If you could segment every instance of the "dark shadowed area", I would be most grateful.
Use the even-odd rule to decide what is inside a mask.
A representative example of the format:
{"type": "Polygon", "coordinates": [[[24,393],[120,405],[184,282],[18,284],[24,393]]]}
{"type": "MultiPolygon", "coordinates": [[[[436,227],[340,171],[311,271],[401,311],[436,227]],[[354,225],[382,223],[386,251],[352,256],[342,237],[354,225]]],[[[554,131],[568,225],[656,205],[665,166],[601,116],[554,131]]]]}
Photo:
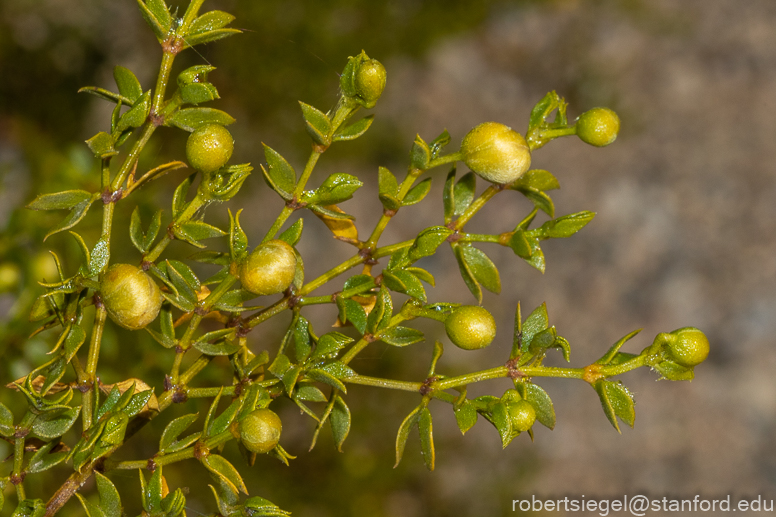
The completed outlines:
{"type": "MultiPolygon", "coordinates": [[[[366,185],[344,206],[366,236],[383,210],[377,199],[377,169],[383,165],[402,178],[416,132],[428,142],[446,128],[452,136],[451,150],[473,126],[492,119],[524,133],[532,106],[552,89],[568,100],[570,119],[595,106],[611,106],[619,115],[623,126],[615,144],[598,150],[572,137],[555,140],[533,154],[533,167],[552,171],[563,188],[552,193],[557,215],[592,209],[598,216],[576,236],[544,242],[547,270],[543,276],[504,246],[481,246],[500,268],[502,294],[486,293],[483,302],[497,320],[498,336],[486,351],[466,352],[450,345],[440,324],[422,323],[427,342],[402,349],[376,342],[351,364],[361,374],[417,381],[424,378],[435,338],[446,344],[439,368],[450,376],[503,364],[509,353],[516,304],[520,301],[524,316],[545,301],[552,325],[571,342],[571,365],[580,367],[595,361],[612,343],[635,328],[645,329],[623,349],[636,354],[659,333],[693,325],[705,331],[713,348],[692,382],[657,381],[657,373],[640,370],[620,378],[636,394],[636,425],[617,434],[603,414],[596,393],[579,380],[538,380],[554,401],[558,424],[553,431],[536,425],[534,442],[524,433],[503,451],[497,431],[483,418],[463,437],[447,404],[432,401],[437,470],[426,472],[414,433],[400,465],[393,470],[395,433],[404,417],[420,402],[417,394],[352,385],[347,390],[354,425],[340,454],[326,429],[313,452],[307,452],[315,425],[288,400],[274,404],[283,421],[282,446],[297,457],[289,468],[266,456],[247,468],[232,443],[223,453],[241,469],[251,495],[262,495],[298,517],[372,516],[390,517],[511,515],[514,498],[614,498],[644,494],[658,498],[776,498],[776,165],[776,4],[771,0],[701,0],[411,1],[215,0],[204,7],[231,11],[244,34],[182,54],[176,68],[209,62],[218,68],[209,76],[223,98],[213,104],[238,119],[230,129],[236,140],[235,162],[263,163],[261,142],[271,145],[301,171],[310,148],[296,101],[301,100],[326,112],[336,100],[339,74],[347,58],[363,49],[386,66],[388,81],[371,129],[360,140],[335,146],[320,159],[312,184],[337,171],[357,175],[366,185]]],[[[86,84],[113,88],[112,68],[118,64],[134,70],[146,90],[153,84],[161,53],[131,0],[4,0],[0,5],[0,377],[4,386],[43,361],[57,336],[44,333],[26,340],[33,328],[25,316],[40,290],[35,281],[57,274],[46,250],[56,250],[66,266],[80,261],[78,246],[64,233],[41,241],[61,215],[23,210],[39,192],[99,188],[99,167],[82,141],[108,127],[112,105],[75,91],[86,84]]],[[[138,376],[160,387],[173,359],[149,337],[113,327],[107,330],[99,374],[106,384],[138,376]]],[[[227,208],[245,207],[242,223],[252,242],[260,240],[284,204],[255,172],[235,199],[209,209],[208,218],[224,225],[227,208]]],[[[382,238],[384,244],[413,238],[421,229],[442,223],[442,186],[448,168],[432,170],[433,188],[425,202],[401,210],[382,238]]],[[[320,221],[305,213],[305,232],[298,247],[311,279],[351,256],[352,248],[335,240],[320,221]]],[[[186,173],[173,173],[118,211],[116,257],[131,263],[139,260],[124,228],[136,203],[147,221],[156,205],[168,208],[171,192],[186,173]]],[[[503,192],[477,216],[467,231],[496,234],[510,231],[532,208],[517,192],[503,192]]],[[[448,248],[419,263],[437,278],[429,300],[474,304],[448,248]]],[[[188,516],[214,513],[207,472],[192,460],[164,470],[170,487],[189,487],[188,516]]],[[[120,450],[121,459],[148,458],[156,452],[158,436],[170,418],[206,408],[193,403],[162,416],[120,450]]],[[[185,133],[166,128],[147,150],[140,167],[184,158],[185,133]]],[[[137,472],[125,471],[112,477],[125,499],[128,514],[140,513],[137,472]]],[[[262,334],[248,337],[255,351],[274,350],[289,319],[282,317],[262,334]]],[[[28,490],[44,500],[63,481],[68,466],[28,490]]],[[[327,332],[337,313],[329,305],[309,313],[318,334],[327,332]]],[[[501,395],[512,383],[503,378],[471,387],[470,395],[501,395]]],[[[91,243],[99,237],[99,212],[95,209],[80,232],[91,243]]],[[[16,410],[25,404],[10,389],[1,388],[0,400],[16,410]]],[[[200,380],[204,386],[224,381],[216,368],[200,380]]],[[[8,485],[4,514],[10,514],[14,494],[8,485]]],[[[67,516],[82,511],[75,498],[65,508],[67,516]]],[[[172,256],[187,257],[189,247],[170,247],[172,256]]],[[[318,294],[329,294],[343,285],[337,279],[318,294]]],[[[552,352],[547,364],[564,365],[560,353],[552,352]]],[[[0,457],[9,456],[13,448],[0,440],[0,457]]]]}

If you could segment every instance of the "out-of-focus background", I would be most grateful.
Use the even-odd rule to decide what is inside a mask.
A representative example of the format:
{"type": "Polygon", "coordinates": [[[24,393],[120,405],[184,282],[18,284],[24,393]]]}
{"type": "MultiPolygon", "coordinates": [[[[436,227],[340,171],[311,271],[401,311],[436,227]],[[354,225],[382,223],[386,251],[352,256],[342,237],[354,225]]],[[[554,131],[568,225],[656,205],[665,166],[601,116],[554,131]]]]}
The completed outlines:
{"type": "MultiPolygon", "coordinates": [[[[279,405],[284,424],[283,446],[298,457],[289,468],[263,457],[252,470],[239,464],[252,494],[264,496],[298,516],[465,516],[510,515],[512,499],[527,497],[612,497],[642,493],[658,497],[776,497],[776,288],[776,4],[771,0],[699,0],[413,1],[222,0],[205,5],[233,12],[244,34],[182,54],[177,65],[211,63],[219,68],[209,76],[223,97],[213,105],[235,115],[236,159],[261,164],[260,142],[266,142],[300,168],[309,148],[296,101],[328,109],[336,99],[338,75],[347,57],[363,49],[386,65],[389,81],[370,131],[356,142],[337,145],[322,158],[315,179],[335,171],[356,174],[367,184],[346,207],[366,233],[377,217],[376,176],[378,164],[402,173],[415,132],[429,141],[447,127],[455,145],[476,124],[494,119],[524,133],[531,106],[553,88],[568,100],[571,118],[599,104],[614,108],[623,120],[617,143],[601,150],[567,137],[535,152],[533,166],[553,171],[563,188],[552,195],[559,215],[589,209],[599,215],[576,237],[546,243],[547,271],[543,276],[502,247],[485,247],[501,270],[503,293],[483,300],[498,320],[499,337],[487,351],[466,353],[449,346],[441,365],[450,375],[500,364],[508,352],[516,302],[525,312],[546,301],[551,321],[572,344],[572,363],[581,366],[595,360],[611,343],[634,328],[645,328],[627,350],[640,351],[657,333],[689,325],[705,330],[713,349],[692,382],[655,382],[656,375],[645,370],[622,377],[636,396],[637,426],[618,435],[605,419],[595,393],[580,381],[540,381],[554,400],[558,421],[554,432],[537,426],[535,443],[522,435],[503,451],[496,431],[483,419],[463,438],[446,404],[432,404],[438,469],[427,473],[413,438],[399,467],[392,470],[394,434],[404,416],[419,402],[415,395],[354,386],[347,395],[355,420],[343,454],[336,453],[327,431],[313,452],[306,452],[314,425],[289,404],[279,405]]],[[[111,105],[75,91],[86,84],[111,88],[113,65],[129,67],[150,89],[160,53],[131,0],[4,0],[0,5],[0,369],[3,385],[41,362],[54,336],[44,334],[27,342],[26,312],[39,291],[34,281],[53,276],[49,248],[74,265],[78,247],[63,233],[42,244],[42,237],[59,216],[22,210],[37,193],[98,186],[96,166],[82,141],[108,126],[111,105]]],[[[170,359],[149,339],[111,329],[107,334],[101,376],[106,383],[130,376],[161,380],[170,359]]],[[[361,372],[417,380],[423,376],[431,350],[429,343],[402,350],[376,344],[352,365],[361,372]]],[[[229,207],[247,206],[242,220],[255,243],[282,205],[255,173],[229,207]]],[[[441,185],[446,170],[437,170],[430,201],[401,211],[383,239],[400,241],[441,220],[441,185]]],[[[350,254],[347,245],[334,241],[316,219],[308,217],[300,249],[312,276],[350,254]]],[[[530,207],[520,195],[504,192],[473,221],[471,229],[494,233],[511,230],[530,207]]],[[[189,516],[215,511],[204,470],[193,464],[165,471],[172,487],[189,486],[189,516]]],[[[431,300],[473,303],[448,250],[425,264],[438,279],[431,300]]],[[[144,163],[183,158],[184,133],[167,129],[153,144],[144,163]]],[[[164,417],[120,452],[125,459],[152,456],[164,417]]],[[[141,202],[146,218],[155,204],[166,205],[179,176],[147,188],[141,202]]],[[[137,473],[119,473],[113,478],[124,493],[138,492],[137,473]]],[[[495,381],[476,386],[476,392],[500,395],[510,383],[495,381]]],[[[123,237],[117,252],[126,262],[139,259],[123,237]]],[[[332,315],[324,311],[312,315],[318,331],[325,332],[332,315]]],[[[276,327],[262,340],[252,335],[257,351],[280,333],[276,327]]],[[[95,236],[97,219],[84,221],[84,237],[95,236]]],[[[207,216],[223,223],[226,207],[215,207],[207,216]]],[[[428,325],[428,339],[443,338],[439,326],[428,325]]],[[[19,403],[4,387],[0,399],[10,405],[19,403]]],[[[63,480],[62,472],[44,479],[55,487],[63,480]]],[[[71,501],[67,514],[81,510],[71,501]]]]}

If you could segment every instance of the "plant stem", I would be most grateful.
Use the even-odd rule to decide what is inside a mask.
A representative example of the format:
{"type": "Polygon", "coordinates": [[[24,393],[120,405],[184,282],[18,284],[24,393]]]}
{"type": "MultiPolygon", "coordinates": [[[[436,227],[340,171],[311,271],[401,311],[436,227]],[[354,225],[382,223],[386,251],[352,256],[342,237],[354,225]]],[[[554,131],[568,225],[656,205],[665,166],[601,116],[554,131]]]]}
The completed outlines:
{"type": "MultiPolygon", "coordinates": [[[[314,147],[309,157],[302,174],[298,182],[294,191],[294,199],[298,200],[301,196],[318,160],[325,149],[314,147]]],[[[275,238],[280,229],[285,222],[294,210],[294,209],[287,205],[283,209],[262,241],[262,243],[275,238]]]]}
{"type": "Polygon", "coordinates": [[[22,470],[25,447],[25,438],[21,436],[14,439],[14,451],[13,472],[12,479],[16,479],[16,484],[15,484],[18,500],[22,501],[26,499],[25,490],[23,485],[22,470]]]}
{"type": "Polygon", "coordinates": [[[453,223],[452,229],[457,231],[462,229],[467,222],[494,196],[499,192],[503,190],[503,186],[491,185],[477,198],[476,198],[463,214],[453,223]]]}
{"type": "MultiPolygon", "coordinates": [[[[206,203],[204,199],[198,195],[193,198],[182,212],[175,219],[168,228],[171,228],[184,222],[192,218],[206,203]]],[[[162,239],[154,246],[154,248],[143,256],[143,260],[147,262],[153,262],[157,259],[174,238],[170,236],[170,231],[166,231],[162,239]]]]}
{"type": "Polygon", "coordinates": [[[413,392],[417,392],[422,388],[423,384],[418,382],[411,382],[389,379],[385,379],[359,375],[356,375],[343,379],[348,383],[392,389],[413,392]]]}
{"type": "MultiPolygon", "coordinates": [[[[387,213],[384,211],[374,230],[365,244],[364,249],[373,250],[391,218],[395,215],[396,212],[391,213],[387,213]]],[[[425,172],[423,170],[410,167],[405,178],[401,184],[396,197],[401,202],[412,187],[415,181],[422,172],[425,172]]]]}
{"type": "Polygon", "coordinates": [[[88,390],[82,394],[82,408],[81,413],[84,431],[88,430],[92,424],[92,417],[94,412],[92,390],[98,389],[95,385],[96,377],[96,372],[102,336],[104,329],[107,313],[105,307],[100,303],[96,308],[90,343],[85,375],[85,379],[89,386],[88,390]]]}

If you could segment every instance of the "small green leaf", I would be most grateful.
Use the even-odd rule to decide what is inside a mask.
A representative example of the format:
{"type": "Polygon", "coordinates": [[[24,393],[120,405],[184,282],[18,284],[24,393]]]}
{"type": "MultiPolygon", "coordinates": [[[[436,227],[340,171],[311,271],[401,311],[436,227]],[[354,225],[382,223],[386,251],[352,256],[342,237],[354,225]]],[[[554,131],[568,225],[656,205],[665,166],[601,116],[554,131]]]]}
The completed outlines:
{"type": "Polygon", "coordinates": [[[398,182],[394,174],[384,167],[379,167],[378,174],[378,180],[379,194],[394,197],[396,197],[399,189],[398,182]]]}
{"type": "Polygon", "coordinates": [[[605,414],[610,422],[619,433],[620,431],[617,421],[617,416],[630,426],[633,427],[635,419],[633,396],[622,383],[600,379],[593,384],[594,389],[597,391],[605,414]]]}
{"type": "Polygon", "coordinates": [[[225,126],[234,123],[235,119],[226,112],[212,108],[196,107],[198,108],[191,108],[181,109],[175,112],[170,116],[165,118],[165,125],[177,127],[186,131],[191,132],[205,125],[216,124],[225,126]]]}
{"type": "Polygon", "coordinates": [[[173,419],[165,428],[160,439],[159,450],[163,453],[176,442],[181,434],[196,421],[198,417],[198,413],[189,414],[173,419]]]}
{"type": "Polygon", "coordinates": [[[204,239],[222,237],[227,233],[218,228],[201,221],[193,220],[181,223],[179,227],[181,232],[187,236],[190,239],[197,241],[204,239]]]}
{"type": "Polygon", "coordinates": [[[371,333],[381,330],[388,326],[392,315],[393,307],[389,291],[383,286],[381,286],[380,291],[376,298],[376,303],[372,310],[369,314],[367,320],[367,331],[371,333]]]}
{"type": "Polygon", "coordinates": [[[378,334],[379,339],[384,342],[393,346],[401,347],[406,346],[420,342],[425,339],[424,335],[421,331],[407,327],[400,326],[396,326],[386,329],[378,334]]]}
{"type": "Polygon", "coordinates": [[[429,192],[431,187],[431,178],[426,178],[411,189],[406,195],[402,202],[402,206],[407,206],[416,204],[423,200],[429,192]]]}
{"type": "Polygon", "coordinates": [[[539,239],[531,233],[526,233],[526,238],[530,247],[530,258],[527,259],[523,257],[526,262],[533,267],[543,273],[545,272],[546,264],[544,255],[539,243],[539,239]]]}
{"type": "Polygon", "coordinates": [[[213,437],[227,430],[229,426],[236,418],[241,406],[241,401],[238,399],[232,402],[219,416],[211,421],[206,433],[208,437],[213,437]]]}
{"type": "Polygon", "coordinates": [[[49,412],[38,415],[32,425],[32,433],[36,436],[44,440],[49,440],[57,438],[61,436],[68,431],[75,421],[80,413],[80,406],[61,412],[49,412]]]}
{"type": "Polygon", "coordinates": [[[660,363],[652,367],[663,376],[661,377],[668,380],[677,381],[692,380],[694,377],[694,369],[685,367],[669,360],[665,360],[660,363]]]}
{"type": "Polygon", "coordinates": [[[637,329],[627,334],[621,338],[616,342],[610,348],[595,364],[610,364],[618,353],[621,347],[628,341],[640,333],[644,329],[637,329]]]}
{"type": "Polygon", "coordinates": [[[291,226],[286,230],[279,235],[278,239],[286,242],[293,247],[298,243],[301,237],[303,229],[304,220],[300,218],[291,226]]]}
{"type": "Polygon", "coordinates": [[[463,435],[476,424],[478,415],[475,407],[469,400],[465,400],[459,405],[454,405],[454,412],[457,424],[463,435]]]}
{"type": "Polygon", "coordinates": [[[424,460],[426,466],[429,471],[433,471],[435,464],[435,449],[433,439],[433,433],[432,418],[428,408],[424,407],[419,414],[418,423],[418,427],[421,445],[421,450],[424,460]]]}
{"type": "Polygon", "coordinates": [[[281,155],[265,144],[261,144],[264,146],[264,152],[268,167],[268,171],[265,171],[265,177],[270,187],[277,191],[283,197],[290,196],[296,186],[296,174],[293,168],[281,155]]]}
{"type": "Polygon", "coordinates": [[[334,136],[333,141],[347,141],[355,139],[363,135],[368,130],[372,123],[375,115],[370,115],[348,126],[339,129],[334,136]]]}
{"type": "Polygon", "coordinates": [[[314,142],[319,145],[327,146],[331,143],[330,138],[330,134],[332,130],[331,122],[326,114],[309,105],[299,101],[305,123],[306,129],[309,135],[314,142]]]}
{"type": "Polygon", "coordinates": [[[179,215],[183,212],[187,204],[186,199],[189,190],[196,176],[196,173],[190,175],[179,184],[174,191],[172,203],[172,215],[174,219],[177,219],[179,215]]]}
{"type": "Polygon", "coordinates": [[[329,176],[319,188],[315,190],[309,202],[325,205],[333,205],[351,199],[356,190],[364,184],[355,177],[351,175],[343,173],[336,173],[329,176]]]}
{"type": "Polygon", "coordinates": [[[121,517],[123,510],[121,503],[119,494],[113,483],[105,476],[99,472],[95,471],[95,478],[99,496],[100,504],[99,506],[105,517],[121,517]]]}
{"type": "Polygon", "coordinates": [[[229,462],[221,456],[214,454],[210,454],[201,460],[204,465],[222,484],[227,486],[235,495],[240,492],[248,494],[247,489],[237,469],[229,462]]]}
{"type": "Polygon", "coordinates": [[[425,170],[429,168],[429,164],[431,159],[431,151],[428,145],[419,135],[417,135],[410,152],[410,157],[411,167],[421,170],[425,170]]]}
{"type": "Polygon", "coordinates": [[[429,144],[431,151],[431,155],[432,159],[436,159],[439,155],[445,146],[449,144],[452,138],[446,128],[440,135],[429,144]]]}
{"type": "Polygon", "coordinates": [[[545,302],[543,304],[536,308],[526,319],[522,327],[522,340],[523,352],[527,353],[534,337],[536,335],[549,327],[549,323],[547,311],[545,302]]]}
{"type": "Polygon", "coordinates": [[[528,261],[531,257],[532,249],[524,231],[518,230],[513,232],[507,244],[513,251],[516,255],[528,261]]]}
{"type": "Polygon", "coordinates": [[[338,332],[330,332],[321,336],[320,337],[316,345],[315,351],[312,356],[313,359],[317,359],[321,358],[326,359],[333,359],[339,352],[343,348],[354,341],[354,339],[338,332]]]}
{"type": "Polygon", "coordinates": [[[59,441],[52,441],[40,447],[30,459],[24,473],[31,474],[45,471],[57,465],[66,459],[68,455],[68,451],[63,451],[55,453],[50,452],[55,446],[59,445],[59,441]]]}
{"type": "Polygon", "coordinates": [[[211,83],[192,83],[184,86],[180,89],[181,97],[184,103],[196,105],[206,102],[208,102],[219,99],[220,97],[216,88],[211,83]]]}
{"type": "Polygon", "coordinates": [[[425,290],[418,278],[409,271],[405,269],[392,270],[394,271],[383,270],[383,280],[388,288],[394,291],[406,294],[425,303],[427,300],[425,290]]]}
{"type": "Polygon", "coordinates": [[[495,265],[485,253],[478,249],[472,246],[460,246],[461,253],[468,267],[475,279],[487,289],[497,294],[501,291],[500,275],[495,265]]]}
{"type": "Polygon", "coordinates": [[[222,356],[234,354],[241,348],[240,343],[229,341],[226,339],[237,330],[233,328],[222,329],[206,333],[191,345],[196,349],[205,355],[212,356],[222,356]]]}
{"type": "Polygon", "coordinates": [[[499,400],[490,407],[489,413],[485,414],[486,418],[492,423],[499,433],[502,443],[502,447],[505,448],[512,440],[516,436],[513,432],[511,422],[506,403],[499,400]]]}
{"type": "Polygon", "coordinates": [[[525,197],[532,201],[535,206],[546,213],[551,217],[554,217],[554,204],[551,198],[545,192],[530,188],[522,188],[518,189],[525,197]]]}
{"type": "Polygon", "coordinates": [[[11,436],[15,433],[15,429],[13,421],[14,420],[12,412],[7,408],[4,404],[0,403],[0,435],[7,437],[11,436]]]}
{"type": "Polygon", "coordinates": [[[407,439],[412,428],[418,421],[420,417],[420,410],[425,409],[422,405],[415,408],[403,421],[398,431],[395,445],[396,459],[394,469],[398,466],[402,458],[405,448],[407,439]]]}
{"type": "Polygon", "coordinates": [[[224,28],[188,36],[184,40],[185,43],[184,48],[188,48],[200,44],[207,43],[219,40],[235,34],[240,34],[242,31],[238,29],[224,28]]]}
{"type": "Polygon", "coordinates": [[[351,299],[346,299],[341,297],[337,297],[337,303],[339,311],[339,318],[342,323],[345,324],[349,322],[363,335],[366,331],[367,316],[364,307],[356,301],[351,299]]]}
{"type": "Polygon", "coordinates": [[[452,247],[458,264],[460,273],[464,282],[470,291],[475,297],[480,304],[482,301],[482,290],[479,284],[465,259],[462,248],[464,248],[456,243],[452,247]]]}
{"type": "Polygon", "coordinates": [[[474,199],[474,195],[476,188],[476,176],[472,171],[464,175],[455,185],[453,191],[453,218],[460,217],[472,203],[474,199]]]}
{"type": "Polygon", "coordinates": [[[419,233],[409,251],[409,257],[413,262],[427,256],[433,255],[438,247],[447,240],[448,237],[454,233],[451,229],[444,226],[434,226],[423,230],[419,233]]]}
{"type": "Polygon", "coordinates": [[[87,202],[93,201],[93,194],[82,190],[71,190],[49,194],[40,194],[26,207],[33,210],[47,210],[74,209],[87,202]]]}
{"type": "Polygon", "coordinates": [[[565,238],[575,234],[590,222],[596,215],[594,212],[584,211],[565,216],[545,222],[540,229],[547,238],[565,238]]]}
{"type": "Polygon", "coordinates": [[[554,428],[556,421],[554,406],[551,399],[544,389],[537,385],[529,382],[525,382],[517,385],[518,390],[523,398],[533,405],[536,413],[536,418],[541,424],[550,429],[554,428]]]}
{"type": "Polygon", "coordinates": [[[204,13],[195,19],[190,26],[187,32],[186,36],[195,35],[223,28],[234,20],[236,18],[229,13],[223,11],[215,10],[204,13]]]}
{"type": "Polygon", "coordinates": [[[327,402],[327,398],[320,389],[313,385],[309,384],[300,384],[297,385],[294,395],[295,399],[312,402],[327,402]]]}
{"type": "Polygon", "coordinates": [[[78,93],[88,93],[113,103],[125,105],[129,105],[133,104],[131,100],[119,94],[102,88],[90,86],[79,88],[78,93]]]}
{"type": "Polygon", "coordinates": [[[348,297],[366,292],[375,286],[374,279],[371,275],[363,274],[351,276],[344,284],[343,289],[343,296],[348,297]]]}
{"type": "Polygon", "coordinates": [[[528,171],[517,180],[509,185],[510,189],[516,190],[531,189],[539,191],[544,191],[557,189],[561,188],[558,181],[549,171],[538,169],[534,169],[528,171]]]}
{"type": "Polygon", "coordinates": [[[443,189],[444,222],[448,224],[452,221],[455,216],[455,186],[456,168],[454,164],[447,176],[443,189]]]}
{"type": "Polygon", "coordinates": [[[142,0],[137,0],[138,6],[140,7],[142,16],[153,31],[158,41],[161,42],[165,40],[171,28],[172,20],[170,15],[163,0],[148,0],[145,2],[142,0]]]}
{"type": "Polygon", "coordinates": [[[130,419],[142,411],[149,403],[154,394],[152,388],[144,391],[138,392],[133,394],[129,402],[123,411],[130,419]]]}
{"type": "Polygon", "coordinates": [[[143,94],[138,99],[134,101],[132,107],[120,117],[116,126],[115,132],[121,133],[130,128],[137,128],[144,124],[150,112],[151,106],[151,91],[149,90],[143,94]]]}
{"type": "Polygon", "coordinates": [[[115,66],[113,74],[120,94],[130,100],[132,105],[133,103],[142,96],[143,92],[140,83],[134,73],[133,73],[128,69],[121,66],[115,66]]]}
{"type": "Polygon", "coordinates": [[[329,419],[336,446],[338,451],[342,453],[342,446],[349,433],[351,425],[351,414],[350,410],[344,401],[339,395],[335,395],[334,404],[329,419]]]}
{"type": "Polygon", "coordinates": [[[96,158],[104,159],[119,153],[114,146],[114,140],[112,136],[105,132],[100,132],[86,141],[85,142],[96,158]]]}

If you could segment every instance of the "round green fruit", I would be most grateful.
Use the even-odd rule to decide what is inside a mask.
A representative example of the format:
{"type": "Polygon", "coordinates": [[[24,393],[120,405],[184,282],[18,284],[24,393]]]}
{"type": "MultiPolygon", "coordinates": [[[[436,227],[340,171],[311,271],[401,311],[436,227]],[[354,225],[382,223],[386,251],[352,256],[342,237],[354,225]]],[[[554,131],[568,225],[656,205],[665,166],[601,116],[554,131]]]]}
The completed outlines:
{"type": "Polygon", "coordinates": [[[707,358],[710,348],[709,341],[703,332],[696,328],[692,327],[685,327],[673,331],[669,334],[673,337],[669,342],[669,353],[674,362],[682,366],[689,368],[693,367],[701,363],[707,358]]]}
{"type": "Polygon", "coordinates": [[[186,146],[186,154],[189,164],[195,169],[205,173],[210,173],[219,169],[227,163],[231,157],[234,149],[234,141],[231,134],[224,126],[216,124],[210,124],[198,128],[190,134],[186,146]]]}
{"type": "Polygon", "coordinates": [[[249,451],[260,454],[269,452],[278,445],[282,429],[282,423],[277,414],[267,408],[255,410],[242,419],[239,423],[239,430],[241,442],[249,451]]]}
{"type": "Polygon", "coordinates": [[[163,298],[159,287],[149,275],[139,268],[128,264],[114,264],[108,268],[103,277],[100,286],[100,293],[102,301],[111,319],[122,327],[133,330],[143,328],[156,319],[161,307],[163,298]]]}
{"type": "Polygon", "coordinates": [[[294,249],[287,242],[280,240],[270,240],[256,247],[240,266],[240,280],[245,289],[257,295],[270,295],[283,292],[290,286],[295,277],[297,261],[294,249]]]}
{"type": "Polygon", "coordinates": [[[386,84],[387,75],[384,66],[378,61],[374,59],[370,59],[360,64],[355,74],[354,81],[354,86],[357,96],[364,102],[366,106],[374,106],[381,96],[386,84]]]}
{"type": "Polygon", "coordinates": [[[584,142],[594,146],[601,147],[609,145],[615,141],[619,132],[620,126],[620,121],[618,115],[610,109],[602,107],[598,107],[581,114],[576,123],[576,132],[578,137],[584,142]]]}
{"type": "Polygon", "coordinates": [[[509,404],[507,407],[513,430],[524,432],[529,430],[533,425],[536,419],[536,415],[535,410],[532,404],[525,400],[520,400],[512,404],[509,404]]]}
{"type": "Polygon", "coordinates": [[[445,322],[445,329],[448,336],[453,343],[460,348],[467,350],[474,350],[486,347],[492,342],[496,334],[496,325],[493,317],[484,307],[474,306],[461,306],[454,310],[447,318],[445,322]]]}
{"type": "Polygon", "coordinates": [[[510,183],[518,179],[531,167],[531,153],[524,137],[507,126],[496,122],[486,122],[475,127],[464,137],[461,147],[462,158],[465,164],[475,173],[490,182],[500,184],[510,183]]]}

